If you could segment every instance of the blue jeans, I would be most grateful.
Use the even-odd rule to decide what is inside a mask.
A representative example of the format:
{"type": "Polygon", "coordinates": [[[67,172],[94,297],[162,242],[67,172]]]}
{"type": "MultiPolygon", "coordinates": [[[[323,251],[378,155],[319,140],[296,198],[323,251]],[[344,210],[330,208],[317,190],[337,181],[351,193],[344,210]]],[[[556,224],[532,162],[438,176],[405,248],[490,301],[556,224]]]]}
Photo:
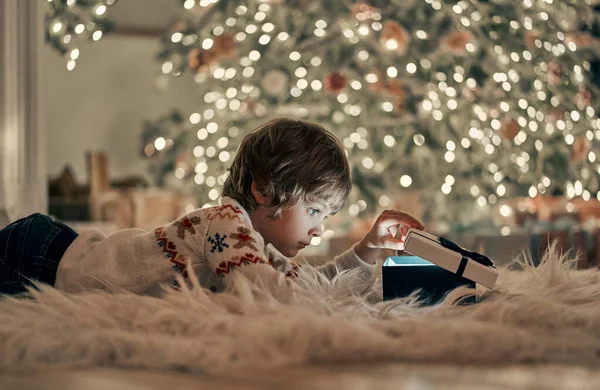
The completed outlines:
{"type": "Polygon", "coordinates": [[[59,262],[69,245],[74,241],[78,234],[61,222],[53,221],[50,217],[37,213],[14,222],[0,230],[0,294],[16,295],[27,291],[26,286],[31,285],[32,279],[46,284],[54,285],[59,262]]]}

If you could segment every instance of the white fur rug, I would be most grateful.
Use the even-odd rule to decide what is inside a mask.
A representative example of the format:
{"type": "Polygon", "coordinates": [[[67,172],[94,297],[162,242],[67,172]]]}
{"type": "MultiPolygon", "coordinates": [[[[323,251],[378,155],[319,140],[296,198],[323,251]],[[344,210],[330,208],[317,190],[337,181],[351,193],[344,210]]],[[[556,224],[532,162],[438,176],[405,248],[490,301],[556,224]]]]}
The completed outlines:
{"type": "Polygon", "coordinates": [[[600,362],[600,269],[577,271],[563,258],[550,252],[537,269],[524,263],[522,271],[502,270],[496,289],[485,294],[486,300],[471,306],[454,306],[448,301],[461,293],[457,290],[443,303],[435,307],[419,308],[412,299],[380,302],[378,281],[362,281],[350,272],[329,284],[308,272],[302,275],[299,291],[291,302],[281,303],[267,292],[240,280],[232,294],[211,294],[197,287],[170,293],[162,299],[124,294],[93,293],[69,296],[45,286],[30,299],[0,298],[0,368],[7,369],[61,364],[78,367],[105,366],[154,369],[217,370],[245,366],[274,366],[313,362],[353,362],[390,361],[482,364],[499,363],[549,362],[598,366],[600,362]]]}

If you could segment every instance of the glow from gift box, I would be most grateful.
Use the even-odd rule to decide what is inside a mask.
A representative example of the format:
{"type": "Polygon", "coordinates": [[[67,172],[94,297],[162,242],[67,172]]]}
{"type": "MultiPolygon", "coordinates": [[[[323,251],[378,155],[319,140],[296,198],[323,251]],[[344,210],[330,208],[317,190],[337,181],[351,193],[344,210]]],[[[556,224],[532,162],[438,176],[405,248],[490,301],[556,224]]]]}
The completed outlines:
{"type": "Polygon", "coordinates": [[[386,259],[383,265],[384,267],[391,266],[403,266],[407,267],[420,266],[438,266],[433,263],[421,258],[417,256],[391,256],[386,259]]]}

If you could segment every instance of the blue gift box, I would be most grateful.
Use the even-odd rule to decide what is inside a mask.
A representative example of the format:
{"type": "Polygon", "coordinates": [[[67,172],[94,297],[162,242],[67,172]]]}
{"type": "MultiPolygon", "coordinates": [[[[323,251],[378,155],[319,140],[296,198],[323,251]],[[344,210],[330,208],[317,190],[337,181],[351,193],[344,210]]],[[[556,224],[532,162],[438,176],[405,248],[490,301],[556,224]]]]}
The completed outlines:
{"type": "Polygon", "coordinates": [[[387,258],[383,265],[382,273],[383,293],[383,300],[389,300],[407,296],[416,291],[421,302],[425,305],[431,305],[437,303],[441,300],[451,291],[458,287],[464,286],[475,288],[476,284],[475,282],[458,275],[422,258],[415,256],[393,256],[387,258]]]}

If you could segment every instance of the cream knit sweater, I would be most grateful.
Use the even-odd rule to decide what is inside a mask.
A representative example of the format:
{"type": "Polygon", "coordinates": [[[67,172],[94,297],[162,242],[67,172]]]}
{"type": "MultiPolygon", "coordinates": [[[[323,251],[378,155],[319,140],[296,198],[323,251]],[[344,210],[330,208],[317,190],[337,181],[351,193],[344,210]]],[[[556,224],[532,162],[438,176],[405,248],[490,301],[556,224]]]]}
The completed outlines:
{"type": "MultiPolygon", "coordinates": [[[[189,278],[188,266],[192,268],[201,286],[216,292],[224,291],[233,273],[242,273],[251,279],[259,278],[268,283],[289,283],[296,275],[299,265],[270,248],[265,248],[263,237],[254,230],[248,213],[239,203],[230,198],[224,198],[221,206],[196,210],[173,222],[149,232],[141,229],[125,229],[108,236],[95,229],[82,233],[68,248],[59,264],[57,272],[56,287],[66,292],[77,292],[96,289],[110,290],[123,289],[139,294],[160,296],[168,286],[179,287],[175,275],[180,274],[184,280],[189,278]]],[[[329,280],[342,270],[358,268],[370,275],[376,266],[365,263],[356,254],[353,247],[330,262],[318,268],[329,280]]]]}

